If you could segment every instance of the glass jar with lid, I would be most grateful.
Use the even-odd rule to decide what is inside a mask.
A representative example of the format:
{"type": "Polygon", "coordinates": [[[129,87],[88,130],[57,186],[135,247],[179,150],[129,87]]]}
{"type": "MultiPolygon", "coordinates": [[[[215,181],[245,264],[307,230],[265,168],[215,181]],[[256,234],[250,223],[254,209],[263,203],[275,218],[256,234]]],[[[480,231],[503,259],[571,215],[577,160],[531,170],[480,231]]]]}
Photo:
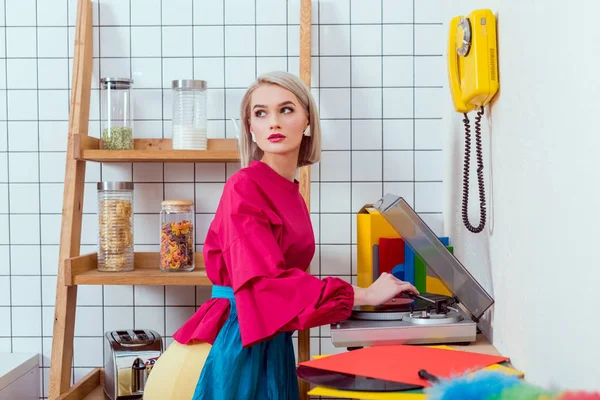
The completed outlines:
{"type": "Polygon", "coordinates": [[[172,129],[173,139],[172,144],[172,148],[178,150],[207,150],[207,82],[203,80],[173,80],[172,85],[173,96],[172,129]]]}
{"type": "Polygon", "coordinates": [[[166,200],[161,203],[160,223],[161,227],[160,238],[160,269],[165,272],[178,271],[192,271],[194,268],[194,250],[195,246],[194,239],[194,205],[192,201],[184,200],[166,200]]]}
{"type": "Polygon", "coordinates": [[[101,119],[101,145],[102,149],[120,150],[129,149],[133,149],[133,142],[132,113],[133,107],[131,99],[131,88],[134,80],[127,78],[119,78],[107,77],[101,79],[101,108],[102,112],[101,119]]]}
{"type": "Polygon", "coordinates": [[[98,260],[97,269],[101,271],[132,271],[134,267],[133,203],[133,182],[99,182],[97,186],[98,206],[98,260]]]}

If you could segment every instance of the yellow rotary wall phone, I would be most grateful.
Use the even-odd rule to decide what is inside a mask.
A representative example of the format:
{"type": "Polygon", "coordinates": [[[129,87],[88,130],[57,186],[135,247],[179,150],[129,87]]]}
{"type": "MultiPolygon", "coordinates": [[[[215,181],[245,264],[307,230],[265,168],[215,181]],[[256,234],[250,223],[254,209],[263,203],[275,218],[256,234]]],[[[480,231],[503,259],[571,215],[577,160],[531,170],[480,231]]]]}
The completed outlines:
{"type": "Polygon", "coordinates": [[[470,231],[476,233],[481,232],[485,226],[486,216],[480,124],[484,109],[497,92],[499,87],[497,57],[496,18],[489,8],[474,11],[466,17],[462,16],[456,16],[451,20],[449,28],[448,53],[448,74],[453,104],[456,111],[462,113],[464,117],[463,122],[465,126],[465,156],[463,174],[462,218],[466,228],[470,231]],[[471,225],[468,218],[468,198],[470,151],[470,128],[467,113],[473,110],[478,110],[475,122],[477,159],[478,167],[477,172],[479,188],[480,208],[480,224],[476,227],[471,225]]]}

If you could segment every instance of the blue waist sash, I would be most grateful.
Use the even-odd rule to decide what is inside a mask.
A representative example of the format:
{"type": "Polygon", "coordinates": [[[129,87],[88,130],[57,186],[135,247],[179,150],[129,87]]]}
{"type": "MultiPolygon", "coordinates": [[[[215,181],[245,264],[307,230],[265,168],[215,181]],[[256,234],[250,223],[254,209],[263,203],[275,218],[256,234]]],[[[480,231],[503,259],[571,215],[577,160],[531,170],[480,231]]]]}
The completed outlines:
{"type": "Polygon", "coordinates": [[[242,347],[241,337],[235,298],[232,287],[213,285],[211,298],[224,298],[230,300],[230,313],[212,346],[199,378],[192,400],[299,400],[299,395],[294,348],[291,335],[286,333],[281,333],[270,339],[246,348],[242,347]]]}
{"type": "Polygon", "coordinates": [[[227,286],[223,286],[213,285],[212,288],[212,298],[225,298],[235,302],[235,300],[234,293],[232,288],[227,286]]]}

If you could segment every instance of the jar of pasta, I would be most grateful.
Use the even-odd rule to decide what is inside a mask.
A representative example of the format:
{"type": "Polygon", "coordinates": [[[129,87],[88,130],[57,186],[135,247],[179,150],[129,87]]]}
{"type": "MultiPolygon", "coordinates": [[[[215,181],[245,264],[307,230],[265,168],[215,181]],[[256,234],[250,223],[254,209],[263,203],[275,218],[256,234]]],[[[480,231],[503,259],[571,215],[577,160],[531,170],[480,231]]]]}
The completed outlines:
{"type": "Polygon", "coordinates": [[[160,267],[162,271],[190,271],[194,269],[194,249],[195,245],[194,240],[194,206],[192,201],[184,200],[166,200],[161,203],[160,224],[160,267]]]}
{"type": "Polygon", "coordinates": [[[98,192],[98,261],[97,268],[101,271],[130,271],[134,270],[133,203],[133,182],[99,182],[97,186],[98,192]]]}

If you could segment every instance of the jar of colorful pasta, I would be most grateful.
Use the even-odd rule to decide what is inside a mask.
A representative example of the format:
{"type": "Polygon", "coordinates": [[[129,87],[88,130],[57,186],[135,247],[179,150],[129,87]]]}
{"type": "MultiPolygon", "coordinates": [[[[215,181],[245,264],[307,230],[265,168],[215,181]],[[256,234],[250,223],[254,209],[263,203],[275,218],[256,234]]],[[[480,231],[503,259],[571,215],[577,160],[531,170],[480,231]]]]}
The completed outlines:
{"type": "Polygon", "coordinates": [[[194,207],[193,202],[186,200],[166,200],[161,203],[160,224],[160,267],[162,271],[190,271],[194,269],[194,249],[195,245],[194,240],[194,207]]]}
{"type": "Polygon", "coordinates": [[[98,258],[97,268],[101,271],[132,271],[134,267],[134,246],[133,223],[133,182],[99,182],[97,186],[98,192],[98,258]]]}

